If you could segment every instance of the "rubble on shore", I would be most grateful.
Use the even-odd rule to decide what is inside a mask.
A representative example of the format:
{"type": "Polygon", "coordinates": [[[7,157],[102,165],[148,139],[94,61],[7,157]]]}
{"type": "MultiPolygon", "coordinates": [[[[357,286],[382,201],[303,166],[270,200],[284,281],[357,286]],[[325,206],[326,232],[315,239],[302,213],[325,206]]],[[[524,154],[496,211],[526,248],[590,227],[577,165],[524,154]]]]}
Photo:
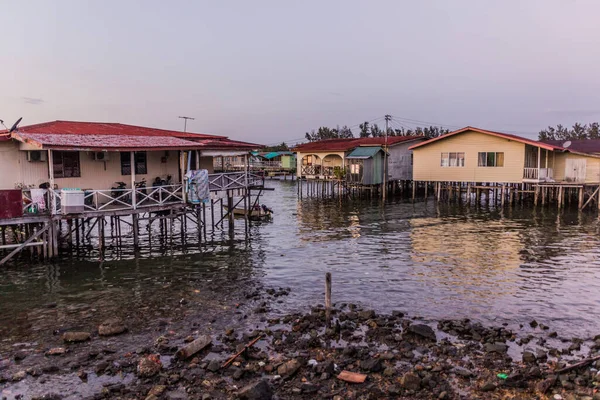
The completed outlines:
{"type": "MultiPolygon", "coordinates": [[[[324,306],[318,306],[301,313],[278,315],[269,311],[269,303],[290,291],[271,289],[264,295],[254,296],[253,319],[242,314],[239,325],[207,331],[193,318],[181,321],[177,331],[172,325],[159,325],[139,337],[138,348],[134,351],[118,344],[122,337],[134,335],[122,321],[111,321],[103,326],[110,335],[110,346],[96,347],[93,343],[108,339],[94,332],[65,333],[63,347],[29,354],[15,353],[0,360],[0,390],[25,380],[52,382],[52,376],[72,374],[84,385],[91,376],[116,377],[87,399],[191,399],[335,399],[500,399],[509,398],[532,399],[600,400],[600,335],[592,338],[565,338],[541,325],[530,326],[537,334],[513,332],[504,326],[490,328],[466,319],[425,322],[398,311],[383,315],[351,304],[337,304],[332,311],[332,320],[327,324],[324,306]],[[193,348],[194,353],[174,357],[183,348],[193,348]],[[130,377],[127,385],[118,380],[122,377],[130,377]],[[225,368],[226,361],[238,354],[225,368]]],[[[52,393],[51,386],[43,399],[68,399],[68,393],[52,393]]],[[[203,317],[198,309],[196,317],[203,317]]]]}

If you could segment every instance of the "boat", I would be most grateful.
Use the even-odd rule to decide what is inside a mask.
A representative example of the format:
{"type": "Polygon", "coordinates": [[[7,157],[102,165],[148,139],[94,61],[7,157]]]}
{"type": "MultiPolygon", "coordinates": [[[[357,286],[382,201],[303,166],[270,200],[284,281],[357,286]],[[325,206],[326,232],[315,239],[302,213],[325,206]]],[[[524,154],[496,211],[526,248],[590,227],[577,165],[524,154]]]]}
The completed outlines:
{"type": "MultiPolygon", "coordinates": [[[[254,220],[266,220],[272,218],[273,211],[263,204],[264,205],[258,206],[259,205],[254,206],[251,210],[248,210],[248,215],[249,219],[254,220]]],[[[244,217],[247,211],[242,207],[236,207],[233,211],[234,216],[244,217]]],[[[224,206],[225,209],[228,210],[228,206],[224,206]]]]}

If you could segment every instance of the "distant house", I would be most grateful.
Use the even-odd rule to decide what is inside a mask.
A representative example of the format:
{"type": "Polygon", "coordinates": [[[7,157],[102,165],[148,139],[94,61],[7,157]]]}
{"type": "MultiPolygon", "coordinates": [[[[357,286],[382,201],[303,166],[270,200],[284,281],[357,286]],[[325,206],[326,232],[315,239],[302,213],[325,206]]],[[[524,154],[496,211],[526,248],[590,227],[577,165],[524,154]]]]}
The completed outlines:
{"type": "Polygon", "coordinates": [[[466,127],[461,129],[427,141],[415,144],[410,147],[413,152],[414,160],[413,179],[417,181],[440,182],[505,183],[570,182],[581,183],[600,183],[600,142],[565,143],[537,141],[509,134],[470,127],[466,127]]]}
{"type": "Polygon", "coordinates": [[[378,185],[383,183],[385,152],[381,146],[362,146],[356,148],[346,156],[347,164],[347,170],[346,177],[348,182],[352,184],[369,185],[378,185]]]}
{"type": "MultiPolygon", "coordinates": [[[[297,166],[297,177],[308,179],[334,179],[340,176],[340,170],[345,174],[352,173],[349,169],[351,164],[356,165],[361,163],[357,161],[349,162],[348,156],[356,149],[360,147],[374,147],[372,158],[376,160],[380,154],[385,154],[384,148],[387,148],[387,168],[389,181],[400,180],[412,180],[412,151],[409,149],[410,145],[424,141],[426,138],[419,136],[391,136],[386,139],[385,137],[354,138],[346,139],[331,139],[301,144],[291,150],[296,151],[297,166]],[[378,153],[377,149],[380,149],[382,153],[378,153]]],[[[378,171],[368,171],[369,176],[380,176],[378,171]]],[[[379,165],[378,160],[372,163],[366,162],[374,167],[379,165]]],[[[380,168],[383,174],[383,163],[380,168]]],[[[351,160],[359,160],[357,157],[351,160]]],[[[363,164],[363,174],[365,168],[363,164]]]]}
{"type": "MultiPolygon", "coordinates": [[[[250,159],[250,169],[254,170],[273,171],[288,171],[296,168],[296,164],[295,153],[288,151],[282,151],[264,152],[252,151],[250,159]]],[[[229,170],[237,169],[241,164],[241,156],[240,159],[236,158],[232,158],[229,165],[229,170]]],[[[218,163],[219,159],[214,162],[218,163]]]]}

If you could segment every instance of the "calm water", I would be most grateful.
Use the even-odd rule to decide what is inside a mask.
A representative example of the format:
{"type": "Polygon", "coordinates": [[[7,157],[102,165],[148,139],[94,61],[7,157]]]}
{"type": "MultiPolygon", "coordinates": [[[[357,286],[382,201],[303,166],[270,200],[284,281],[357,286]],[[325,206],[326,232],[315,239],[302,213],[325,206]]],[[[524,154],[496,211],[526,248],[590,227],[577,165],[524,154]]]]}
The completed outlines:
{"type": "MultiPolygon", "coordinates": [[[[70,259],[55,265],[11,266],[3,272],[0,284],[0,337],[5,344],[35,338],[36,334],[46,334],[57,327],[91,326],[107,316],[118,314],[142,325],[144,317],[163,315],[164,306],[191,296],[205,307],[219,309],[240,289],[256,284],[271,287],[292,287],[292,293],[279,308],[280,313],[322,302],[325,271],[333,272],[333,302],[355,302],[383,311],[397,309],[429,319],[467,317],[495,325],[506,321],[513,325],[535,319],[566,335],[581,336],[600,333],[600,239],[598,222],[593,214],[564,213],[559,219],[554,211],[534,212],[526,207],[499,212],[488,208],[466,210],[463,206],[395,202],[383,207],[376,202],[341,203],[337,201],[297,200],[294,183],[268,181],[277,191],[267,193],[263,202],[275,209],[274,221],[253,226],[248,240],[229,241],[225,235],[217,235],[201,254],[195,245],[186,253],[157,249],[137,255],[123,254],[124,260],[99,263],[92,248],[81,250],[80,255],[89,254],[88,260],[70,259]]],[[[243,231],[243,222],[236,228],[243,231]]]]}

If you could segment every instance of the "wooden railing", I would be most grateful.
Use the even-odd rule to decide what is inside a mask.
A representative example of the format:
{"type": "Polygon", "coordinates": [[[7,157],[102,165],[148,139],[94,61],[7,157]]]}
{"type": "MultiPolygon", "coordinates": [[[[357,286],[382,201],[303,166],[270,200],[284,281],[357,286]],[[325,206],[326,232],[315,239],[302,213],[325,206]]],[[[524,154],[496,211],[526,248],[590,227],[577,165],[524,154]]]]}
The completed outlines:
{"type": "Polygon", "coordinates": [[[524,168],[523,180],[545,181],[553,179],[553,168],[524,168]]]}
{"type": "Polygon", "coordinates": [[[523,179],[534,180],[538,180],[539,172],[538,168],[524,168],[524,172],[523,179]]]}
{"type": "MultiPolygon", "coordinates": [[[[130,210],[185,202],[182,184],[136,188],[114,189],[84,190],[84,213],[106,211],[130,210]]],[[[264,186],[264,177],[258,174],[242,172],[209,174],[209,187],[211,192],[215,192],[245,188],[251,186],[264,186]]],[[[22,189],[23,197],[23,214],[33,213],[42,214],[46,213],[56,215],[61,213],[61,189],[43,189],[45,210],[37,210],[31,195],[31,189],[22,189]]]]}
{"type": "Polygon", "coordinates": [[[320,165],[303,165],[301,169],[301,173],[303,176],[308,175],[319,175],[321,174],[322,166],[320,165]]]}
{"type": "Polygon", "coordinates": [[[232,172],[234,173],[209,174],[209,185],[210,191],[223,191],[233,189],[240,189],[249,186],[259,186],[264,184],[264,179],[261,175],[242,172],[232,172]]]}

